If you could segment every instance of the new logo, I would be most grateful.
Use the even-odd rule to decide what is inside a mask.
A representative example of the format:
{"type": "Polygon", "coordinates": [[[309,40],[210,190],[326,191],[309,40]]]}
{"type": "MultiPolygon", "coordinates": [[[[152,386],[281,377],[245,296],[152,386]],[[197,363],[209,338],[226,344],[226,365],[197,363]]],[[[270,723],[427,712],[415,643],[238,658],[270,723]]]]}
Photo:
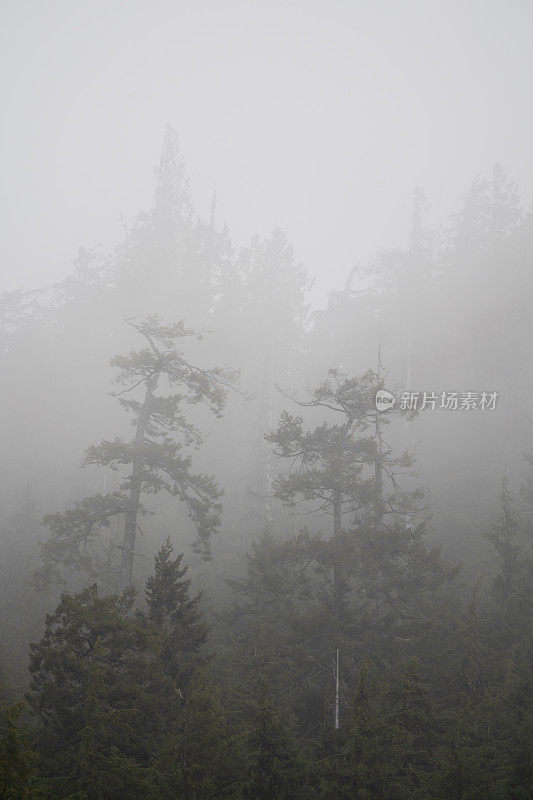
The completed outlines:
{"type": "Polygon", "coordinates": [[[390,410],[394,407],[395,401],[395,397],[389,392],[381,388],[376,394],[375,401],[376,409],[381,412],[390,410]]]}

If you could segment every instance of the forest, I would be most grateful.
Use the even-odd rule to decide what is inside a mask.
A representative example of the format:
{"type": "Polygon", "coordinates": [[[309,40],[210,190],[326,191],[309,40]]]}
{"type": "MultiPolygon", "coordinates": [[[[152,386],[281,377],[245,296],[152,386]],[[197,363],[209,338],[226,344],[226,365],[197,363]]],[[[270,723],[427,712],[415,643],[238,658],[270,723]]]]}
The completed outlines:
{"type": "Polygon", "coordinates": [[[415,188],[405,245],[380,251],[367,266],[348,269],[344,289],[330,292],[327,308],[312,310],[308,299],[313,281],[280,228],[238,248],[217,216],[216,196],[206,220],[194,208],[176,131],[166,129],[151,207],[126,226],[122,242],[109,252],[81,247],[66,280],[33,289],[1,293],[2,455],[0,598],[0,797],[14,799],[116,800],[120,798],[216,800],[525,800],[532,797],[532,707],[533,441],[531,437],[531,325],[533,213],[522,206],[517,184],[498,163],[471,181],[454,216],[438,232],[427,227],[425,194],[415,188]]]}

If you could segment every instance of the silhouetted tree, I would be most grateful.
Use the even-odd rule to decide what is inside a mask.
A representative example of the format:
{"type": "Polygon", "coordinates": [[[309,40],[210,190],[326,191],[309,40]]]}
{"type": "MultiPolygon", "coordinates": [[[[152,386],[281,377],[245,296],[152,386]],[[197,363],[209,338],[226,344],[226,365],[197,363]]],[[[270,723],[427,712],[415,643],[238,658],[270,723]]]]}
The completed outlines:
{"type": "Polygon", "coordinates": [[[183,405],[205,403],[217,417],[221,416],[228,388],[234,384],[236,372],[223,368],[204,369],[191,362],[177,346],[179,339],[200,335],[180,324],[164,325],[155,317],[141,323],[129,323],[145,338],[147,346],[142,350],[114,358],[111,363],[119,369],[118,382],[126,387],[117,394],[122,406],[132,414],[135,433],[134,441],[126,442],[119,438],[88,448],[84,463],[103,465],[116,470],[125,466],[131,467],[131,474],[123,480],[119,491],[105,496],[99,495],[79,501],[71,511],[46,516],[45,521],[53,535],[45,547],[45,557],[51,562],[59,559],[77,566],[89,562],[87,547],[100,525],[108,525],[110,519],[118,514],[124,514],[124,528],[121,568],[123,586],[131,585],[141,496],[143,492],[154,494],[164,490],[184,503],[197,531],[196,549],[206,558],[210,553],[209,539],[220,523],[221,493],[212,477],[192,472],[192,456],[181,453],[185,448],[201,444],[202,435],[196,426],[187,420],[183,410],[183,405]],[[142,399],[125,398],[140,386],[144,391],[142,399]],[[165,385],[171,389],[169,394],[157,393],[165,385]],[[176,433],[181,435],[182,441],[174,439],[176,433]]]}

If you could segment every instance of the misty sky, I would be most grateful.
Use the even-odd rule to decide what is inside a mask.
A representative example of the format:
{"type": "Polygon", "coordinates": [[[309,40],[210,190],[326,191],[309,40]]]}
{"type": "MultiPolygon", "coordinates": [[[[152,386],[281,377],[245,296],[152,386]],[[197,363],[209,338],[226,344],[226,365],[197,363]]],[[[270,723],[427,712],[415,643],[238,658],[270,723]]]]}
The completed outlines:
{"type": "Polygon", "coordinates": [[[299,257],[317,277],[316,302],[324,300],[326,289],[341,288],[352,264],[366,261],[378,247],[404,243],[408,229],[412,188],[420,184],[429,198],[431,224],[441,223],[458,208],[459,198],[477,172],[488,173],[498,159],[519,183],[526,204],[533,196],[531,84],[533,2],[368,2],[263,1],[155,2],[59,2],[12,0],[3,3],[0,48],[3,115],[0,138],[2,162],[1,236],[2,289],[38,285],[65,277],[79,246],[110,248],[120,238],[123,222],[151,204],[155,169],[167,120],[178,129],[196,206],[206,216],[214,187],[218,194],[218,221],[227,218],[235,244],[245,244],[255,231],[267,234],[275,224],[287,230],[299,257]]]}

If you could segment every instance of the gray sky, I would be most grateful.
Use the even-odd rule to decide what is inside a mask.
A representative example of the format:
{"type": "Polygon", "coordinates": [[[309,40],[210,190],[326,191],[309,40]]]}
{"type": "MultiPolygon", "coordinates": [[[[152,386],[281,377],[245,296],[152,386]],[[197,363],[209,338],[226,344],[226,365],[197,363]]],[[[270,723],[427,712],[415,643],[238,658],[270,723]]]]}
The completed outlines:
{"type": "Polygon", "coordinates": [[[255,231],[267,234],[275,224],[287,230],[299,257],[318,278],[314,300],[321,303],[327,290],[341,287],[352,264],[365,262],[377,248],[405,242],[413,186],[419,184],[428,195],[431,224],[444,222],[477,172],[489,172],[498,159],[519,182],[525,203],[533,198],[532,117],[531,113],[533,2],[475,2],[298,0],[151,2],[13,0],[2,3],[0,54],[3,120],[0,131],[2,167],[1,289],[38,285],[64,277],[80,245],[110,247],[121,237],[121,217],[130,218],[151,203],[154,172],[167,120],[178,129],[196,207],[207,215],[213,189],[217,188],[219,221],[226,217],[235,243],[244,245],[255,231]]]}

